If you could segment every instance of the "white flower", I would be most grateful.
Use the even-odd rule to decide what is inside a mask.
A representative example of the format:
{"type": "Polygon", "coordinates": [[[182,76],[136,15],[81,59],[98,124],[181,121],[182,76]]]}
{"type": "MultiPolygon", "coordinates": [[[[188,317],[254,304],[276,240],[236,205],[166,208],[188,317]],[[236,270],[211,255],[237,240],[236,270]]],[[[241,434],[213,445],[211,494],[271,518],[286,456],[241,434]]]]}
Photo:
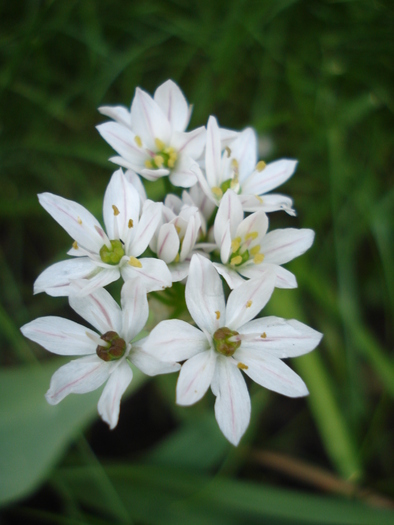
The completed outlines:
{"type": "Polygon", "coordinates": [[[106,190],[103,205],[103,215],[107,233],[103,229],[95,217],[80,204],[49,193],[39,195],[40,203],[74,240],[73,248],[67,253],[77,258],[56,263],[41,273],[34,284],[34,292],[38,293],[44,291],[53,296],[64,296],[70,294],[70,283],[77,279],[87,279],[85,288],[80,292],[87,294],[99,287],[105,286],[122,276],[125,281],[136,277],[144,284],[147,292],[172,286],[171,275],[164,261],[153,258],[138,258],[146,249],[161,218],[162,203],[154,203],[146,199],[140,212],[140,198],[137,190],[125,177],[121,169],[113,174],[106,190]]]}
{"type": "Polygon", "coordinates": [[[130,111],[123,107],[102,107],[98,110],[103,114],[115,120],[97,126],[99,133],[117,152],[120,156],[109,159],[123,167],[132,169],[145,178],[152,181],[168,175],[172,184],[183,187],[190,187],[196,183],[196,172],[200,170],[196,161],[201,155],[205,146],[206,130],[204,126],[189,132],[184,132],[190,119],[191,109],[178,86],[173,81],[169,80],[157,88],[153,98],[137,87],[130,111]]]}
{"type": "Polygon", "coordinates": [[[211,116],[208,121],[205,161],[205,178],[201,171],[196,172],[199,181],[203,190],[210,200],[218,206],[227,189],[231,189],[238,194],[244,210],[251,212],[261,210],[268,212],[284,209],[289,215],[295,215],[292,205],[292,201],[289,197],[279,194],[266,194],[273,189],[287,181],[295,171],[297,161],[285,159],[278,160],[267,165],[262,161],[257,162],[257,144],[256,135],[252,128],[248,128],[241,132],[236,139],[232,141],[230,147],[226,146],[223,153],[223,144],[221,140],[221,133],[215,118],[211,116]]]}
{"type": "Polygon", "coordinates": [[[314,238],[314,232],[309,229],[296,229],[292,228],[278,229],[267,233],[268,225],[268,218],[264,210],[253,213],[244,219],[244,214],[239,197],[231,190],[227,190],[220,203],[214,226],[214,236],[216,244],[220,249],[221,264],[215,262],[215,266],[231,288],[235,288],[244,282],[243,277],[249,278],[260,277],[270,268],[276,276],[276,287],[283,288],[292,288],[297,287],[295,275],[280,266],[301,255],[312,245],[314,238]]]}
{"type": "MultiPolygon", "coordinates": [[[[99,333],[72,321],[58,317],[45,317],[39,318],[23,326],[21,330],[24,336],[39,344],[52,353],[69,356],[83,356],[59,368],[52,377],[49,390],[46,395],[48,403],[56,405],[71,393],[86,393],[96,389],[106,382],[105,386],[98,403],[98,411],[103,420],[113,429],[118,421],[121,397],[132,379],[133,374],[129,361],[147,375],[153,375],[180,370],[176,363],[164,363],[145,353],[141,347],[143,340],[136,343],[132,342],[144,327],[149,314],[148,303],[145,288],[137,281],[133,282],[129,281],[123,285],[121,295],[121,309],[106,290],[100,289],[89,295],[81,296],[75,293],[69,297],[70,304],[74,310],[91,324],[99,333]]],[[[82,283],[78,281],[72,285],[78,288],[82,283]]]]}
{"type": "Polygon", "coordinates": [[[251,279],[230,293],[226,306],[221,279],[210,261],[198,255],[192,257],[186,289],[186,303],[192,317],[200,330],[183,321],[169,320],[161,322],[154,328],[144,344],[144,349],[164,361],[186,361],[182,366],[177,385],[177,403],[181,405],[191,405],[201,399],[210,386],[216,398],[215,413],[220,429],[230,442],[237,445],[249,423],[251,406],[249,394],[241,370],[259,384],[276,392],[292,397],[304,396],[309,392],[301,378],[282,362],[281,358],[298,356],[313,350],[321,340],[321,334],[297,321],[272,317],[253,319],[268,301],[274,288],[274,280],[268,271],[261,279],[251,279]]]}
{"type": "Polygon", "coordinates": [[[172,281],[177,282],[182,280],[187,277],[191,258],[196,251],[195,245],[199,235],[201,224],[200,214],[198,208],[194,206],[184,205],[180,207],[177,214],[169,207],[165,204],[179,204],[179,202],[166,198],[162,214],[162,222],[158,228],[150,244],[152,251],[156,253],[159,258],[165,261],[171,273],[172,281]]]}

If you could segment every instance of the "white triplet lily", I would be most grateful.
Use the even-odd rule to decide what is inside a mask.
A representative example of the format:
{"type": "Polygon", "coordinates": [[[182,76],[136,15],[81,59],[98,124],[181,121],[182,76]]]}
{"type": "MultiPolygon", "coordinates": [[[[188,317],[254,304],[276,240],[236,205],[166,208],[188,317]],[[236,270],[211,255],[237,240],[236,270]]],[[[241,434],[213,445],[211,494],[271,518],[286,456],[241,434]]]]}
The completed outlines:
{"type": "Polygon", "coordinates": [[[216,398],[215,415],[221,431],[230,442],[237,446],[249,423],[251,408],[249,393],[241,370],[259,384],[278,393],[292,397],[308,395],[307,387],[298,375],[282,362],[282,358],[299,356],[314,349],[322,337],[320,333],[297,321],[273,317],[253,319],[267,303],[274,289],[275,278],[269,271],[261,279],[251,279],[232,291],[226,305],[221,279],[211,262],[200,255],[194,255],[191,262],[186,289],[186,301],[188,309],[198,328],[180,320],[165,320],[156,326],[145,341],[144,348],[161,360],[171,362],[183,362],[176,390],[176,402],[181,405],[192,405],[202,398],[210,386],[216,398]]]}

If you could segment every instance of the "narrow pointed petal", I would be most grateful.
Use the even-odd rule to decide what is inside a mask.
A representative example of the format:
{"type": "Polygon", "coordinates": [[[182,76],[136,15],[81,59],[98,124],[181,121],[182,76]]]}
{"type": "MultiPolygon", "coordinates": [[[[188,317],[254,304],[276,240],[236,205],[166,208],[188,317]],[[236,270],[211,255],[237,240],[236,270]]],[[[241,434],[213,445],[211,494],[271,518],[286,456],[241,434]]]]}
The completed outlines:
{"type": "Polygon", "coordinates": [[[199,159],[203,152],[206,142],[206,131],[205,127],[199,127],[194,130],[189,132],[179,133],[174,133],[171,142],[171,146],[177,151],[183,155],[189,156],[193,159],[199,159]]]}
{"type": "Polygon", "coordinates": [[[210,386],[215,370],[216,356],[214,350],[210,350],[200,353],[189,359],[183,364],[178,380],[176,390],[176,401],[178,405],[187,406],[194,404],[202,398],[210,386]]]}
{"type": "Polygon", "coordinates": [[[219,127],[216,118],[210,115],[208,122],[207,129],[206,151],[205,158],[205,167],[207,180],[210,187],[214,187],[220,185],[221,169],[221,145],[219,127]]]}
{"type": "Polygon", "coordinates": [[[252,233],[257,232],[258,236],[250,245],[251,248],[254,245],[261,244],[261,240],[265,237],[266,232],[268,228],[268,217],[264,211],[259,211],[252,214],[247,217],[240,223],[234,236],[239,236],[243,239],[252,233]]]}
{"type": "Polygon", "coordinates": [[[244,324],[254,318],[266,304],[270,298],[274,289],[275,283],[275,276],[271,271],[267,271],[262,278],[249,280],[242,284],[232,291],[228,298],[226,310],[226,326],[232,330],[236,330],[244,324]]]}
{"type": "Polygon", "coordinates": [[[216,269],[220,275],[224,278],[228,285],[232,290],[236,288],[245,282],[245,278],[244,280],[239,273],[233,269],[229,267],[219,263],[213,263],[216,269]]]}
{"type": "Polygon", "coordinates": [[[244,211],[251,212],[262,210],[267,213],[282,210],[292,216],[297,215],[293,207],[293,203],[292,199],[284,195],[278,194],[266,194],[261,197],[257,195],[243,195],[239,195],[244,211]]]}
{"type": "MultiPolygon", "coordinates": [[[[216,233],[215,240],[217,236],[217,244],[220,249],[220,258],[224,265],[227,263],[231,253],[231,244],[232,240],[231,231],[231,224],[228,220],[225,226],[220,233],[223,235],[220,237],[216,233]],[[220,238],[220,244],[218,242],[220,238]]],[[[216,229],[214,229],[215,234],[216,229]]]]}
{"type": "Polygon", "coordinates": [[[80,394],[90,392],[100,387],[107,379],[109,375],[109,364],[102,361],[96,356],[89,356],[74,360],[58,369],[51,378],[50,387],[45,396],[49,404],[56,405],[70,393],[75,393],[80,394]]]}
{"type": "Polygon", "coordinates": [[[139,261],[142,266],[141,268],[128,265],[127,264],[120,269],[124,280],[126,281],[130,279],[140,279],[147,293],[154,291],[160,291],[172,285],[171,274],[165,262],[164,261],[152,258],[140,258],[139,261]]]}
{"type": "Polygon", "coordinates": [[[288,320],[272,316],[252,320],[239,329],[239,334],[256,334],[255,339],[243,341],[241,349],[247,350],[256,357],[263,356],[267,353],[277,358],[295,357],[306,354],[314,349],[320,342],[323,335],[319,332],[296,320],[288,320]]]}
{"type": "Polygon", "coordinates": [[[156,151],[157,147],[155,143],[155,139],[160,139],[164,144],[168,145],[171,137],[171,126],[165,114],[156,102],[145,92],[137,87],[131,108],[131,112],[132,126],[135,133],[141,138],[143,143],[152,151],[156,151]]]}
{"type": "Polygon", "coordinates": [[[256,170],[242,182],[243,193],[249,194],[262,195],[281,185],[289,179],[293,174],[297,165],[297,161],[285,159],[279,160],[269,164],[261,171],[256,170]]]}
{"type": "Polygon", "coordinates": [[[212,335],[219,327],[223,326],[225,311],[225,302],[222,284],[219,275],[211,262],[201,255],[195,254],[192,258],[189,271],[185,294],[186,302],[189,312],[196,323],[201,329],[205,329],[212,335]]]}
{"type": "Polygon", "coordinates": [[[155,376],[161,374],[166,374],[175,372],[180,370],[180,364],[173,362],[167,362],[158,360],[156,357],[149,353],[144,351],[141,347],[133,347],[132,352],[129,357],[130,361],[140,370],[145,374],[149,376],[155,376]]]}
{"type": "Polygon", "coordinates": [[[129,110],[123,106],[103,106],[97,109],[102,114],[129,128],[131,128],[131,118],[129,110]]]}
{"type": "Polygon", "coordinates": [[[170,174],[170,170],[166,168],[154,169],[143,168],[138,171],[139,174],[146,179],[150,181],[155,181],[161,178],[170,174]]]}
{"type": "Polygon", "coordinates": [[[173,319],[175,320],[166,320],[159,323],[151,332],[143,345],[143,350],[154,356],[161,361],[170,362],[183,361],[190,358],[199,353],[208,350],[210,347],[209,342],[203,332],[186,322],[173,319]]]}
{"type": "Polygon", "coordinates": [[[77,279],[87,279],[97,271],[97,267],[96,263],[87,257],[81,257],[81,258],[62,261],[52,265],[45,270],[39,275],[34,284],[34,294],[45,292],[51,296],[68,296],[70,292],[70,282],[77,279]]]}
{"type": "Polygon", "coordinates": [[[140,177],[134,170],[130,169],[128,169],[125,174],[127,181],[131,183],[137,191],[139,195],[140,199],[140,202],[143,203],[146,201],[147,197],[145,189],[140,177]]]}
{"type": "Polygon", "coordinates": [[[219,426],[224,435],[233,445],[237,446],[242,436],[249,425],[251,410],[250,398],[245,381],[240,371],[232,361],[228,358],[220,355],[217,360],[215,379],[212,385],[212,391],[216,397],[215,408],[215,415],[219,426]]]}
{"type": "Polygon", "coordinates": [[[198,165],[194,159],[182,153],[178,159],[174,169],[171,172],[169,178],[171,183],[175,186],[179,187],[188,188],[196,184],[197,180],[197,172],[201,170],[198,165]]]}
{"type": "Polygon", "coordinates": [[[97,346],[92,339],[87,336],[87,334],[97,337],[96,333],[89,329],[72,321],[58,317],[49,316],[39,318],[21,327],[21,331],[25,337],[39,344],[47,350],[55,354],[62,355],[83,355],[94,354],[97,346]]]}
{"type": "Polygon", "coordinates": [[[157,88],[154,94],[154,100],[162,110],[174,130],[182,132],[186,129],[189,121],[189,107],[185,97],[179,87],[172,80],[168,80],[157,88]]]}
{"type": "Polygon", "coordinates": [[[118,169],[112,176],[105,192],[103,204],[103,215],[105,225],[109,239],[121,239],[125,242],[129,234],[129,231],[133,224],[138,222],[140,207],[140,200],[138,192],[126,178],[121,169],[118,169]]]}
{"type": "Polygon", "coordinates": [[[65,199],[62,197],[48,193],[38,195],[40,203],[44,208],[66,231],[80,246],[94,253],[98,252],[105,242],[99,232],[103,230],[100,224],[91,213],[78,203],[65,199]]]}
{"type": "Polygon", "coordinates": [[[120,278],[120,272],[118,267],[112,267],[109,265],[105,268],[97,266],[96,271],[93,275],[84,280],[84,286],[80,288],[77,292],[73,291],[72,287],[72,283],[70,283],[70,290],[69,295],[76,293],[79,295],[87,295],[92,293],[96,290],[102,288],[115,281],[120,278]]]}
{"type": "Polygon", "coordinates": [[[121,398],[133,378],[133,373],[129,365],[125,359],[110,375],[101,395],[98,404],[98,412],[103,420],[108,424],[111,430],[115,428],[118,422],[119,416],[121,398]]]}
{"type": "Polygon", "coordinates": [[[257,139],[255,131],[251,128],[245,128],[232,143],[230,147],[231,151],[231,157],[235,158],[238,162],[239,168],[239,178],[241,183],[247,176],[253,172],[257,162],[257,139]]]}
{"type": "Polygon", "coordinates": [[[279,265],[284,264],[301,255],[310,248],[313,243],[314,237],[314,231],[309,229],[301,229],[288,228],[284,229],[279,229],[268,233],[261,242],[261,251],[264,255],[264,261],[268,263],[273,263],[279,265]]]}
{"type": "Polygon", "coordinates": [[[190,265],[190,261],[191,260],[187,259],[183,262],[179,263],[175,263],[171,265],[169,265],[169,269],[171,274],[172,282],[179,282],[188,277],[189,269],[190,265]]]}
{"type": "Polygon", "coordinates": [[[114,122],[107,122],[96,127],[96,128],[104,140],[123,158],[129,163],[131,168],[138,170],[138,167],[144,166],[144,162],[147,158],[147,154],[146,150],[138,145],[135,140],[136,134],[125,126],[114,122]]]}
{"type": "Polygon", "coordinates": [[[141,331],[144,328],[148,318],[149,313],[149,309],[146,291],[144,285],[136,279],[131,281],[127,281],[123,286],[121,292],[122,320],[122,336],[127,343],[131,342],[141,331]]]}
{"type": "MultiPolygon", "coordinates": [[[[119,306],[109,293],[104,288],[99,288],[89,295],[84,295],[74,294],[70,295],[69,300],[70,305],[80,316],[86,320],[102,334],[109,331],[121,332],[122,324],[121,310],[119,306]]],[[[76,286],[80,289],[83,288],[83,282],[79,281],[76,286]]]]}
{"type": "Polygon", "coordinates": [[[243,364],[243,370],[253,381],[268,389],[289,397],[300,397],[308,395],[308,390],[302,379],[282,361],[268,354],[257,357],[256,354],[240,348],[234,355],[234,358],[243,364]]]}
{"type": "Polygon", "coordinates": [[[163,204],[154,202],[148,200],[145,201],[140,219],[138,223],[133,231],[134,235],[130,238],[130,242],[127,242],[126,247],[126,253],[135,257],[137,257],[143,253],[149,244],[161,219],[162,210],[163,204]]]}
{"type": "Polygon", "coordinates": [[[193,249],[197,240],[200,228],[201,222],[200,216],[197,211],[194,216],[190,217],[183,240],[180,255],[180,261],[185,260],[189,255],[193,249]]]}
{"type": "Polygon", "coordinates": [[[260,264],[249,264],[239,267],[238,270],[240,274],[250,279],[261,278],[267,271],[271,271],[275,274],[276,278],[275,283],[275,287],[279,288],[290,289],[297,287],[297,282],[294,274],[279,265],[267,263],[264,262],[260,264]]]}
{"type": "Polygon", "coordinates": [[[180,244],[179,238],[176,230],[174,224],[167,224],[162,225],[159,231],[157,242],[157,256],[168,264],[173,262],[178,253],[180,244]]]}
{"type": "MultiPolygon", "coordinates": [[[[242,206],[235,192],[229,189],[226,192],[222,198],[220,204],[215,220],[214,227],[214,232],[215,240],[218,246],[221,246],[227,224],[228,222],[230,225],[230,230],[231,238],[235,238],[237,229],[243,218],[243,211],[242,206]]],[[[223,262],[228,262],[222,260],[223,262]]]]}

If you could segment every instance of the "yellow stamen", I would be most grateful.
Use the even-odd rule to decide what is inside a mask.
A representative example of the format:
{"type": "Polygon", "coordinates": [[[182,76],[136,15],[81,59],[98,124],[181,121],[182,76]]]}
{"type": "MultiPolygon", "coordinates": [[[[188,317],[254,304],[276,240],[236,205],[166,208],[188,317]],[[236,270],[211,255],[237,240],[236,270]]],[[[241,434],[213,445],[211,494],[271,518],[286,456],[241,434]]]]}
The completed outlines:
{"type": "Polygon", "coordinates": [[[217,321],[219,319],[221,314],[220,315],[220,311],[215,311],[217,321]]]}
{"type": "Polygon", "coordinates": [[[142,266],[141,262],[135,257],[134,256],[130,256],[128,263],[129,265],[134,267],[141,268],[142,266]]]}
{"type": "Polygon", "coordinates": [[[260,253],[259,253],[255,255],[253,259],[254,264],[259,264],[263,262],[264,258],[264,254],[260,253]]]}
{"type": "Polygon", "coordinates": [[[266,166],[266,163],[263,161],[259,161],[256,166],[256,170],[260,172],[264,170],[266,166]]]}
{"type": "Polygon", "coordinates": [[[239,255],[234,257],[230,260],[230,264],[235,266],[236,265],[241,264],[242,262],[242,257],[239,255]]]}
{"type": "Polygon", "coordinates": [[[151,169],[153,168],[153,165],[151,160],[146,160],[145,163],[144,162],[146,168],[151,169]]]}
{"type": "Polygon", "coordinates": [[[178,252],[174,260],[175,263],[178,263],[180,259],[180,256],[178,252]]]}
{"type": "Polygon", "coordinates": [[[158,149],[158,150],[163,151],[165,149],[165,145],[160,139],[156,138],[155,140],[155,144],[158,149]]]}
{"type": "Polygon", "coordinates": [[[129,219],[128,224],[128,228],[132,228],[133,226],[133,220],[131,219],[129,219]]]}
{"type": "Polygon", "coordinates": [[[212,187],[211,190],[214,195],[219,198],[221,198],[223,195],[223,191],[218,187],[212,187]]]}
{"type": "Polygon", "coordinates": [[[239,165],[238,161],[234,158],[233,160],[232,158],[231,164],[234,171],[238,171],[239,167],[239,165]]]}
{"type": "Polygon", "coordinates": [[[263,201],[263,200],[259,195],[255,195],[255,197],[262,205],[263,201]]]}
{"type": "Polygon", "coordinates": [[[112,205],[112,207],[114,212],[114,216],[116,216],[120,214],[119,210],[116,205],[112,205]]]}
{"type": "Polygon", "coordinates": [[[160,155],[155,155],[154,160],[155,163],[158,168],[159,168],[163,165],[164,161],[164,158],[160,155]]]}
{"type": "Polygon", "coordinates": [[[175,228],[177,232],[178,235],[178,237],[181,232],[181,227],[177,225],[176,224],[175,228]]]}
{"type": "Polygon", "coordinates": [[[252,305],[252,301],[250,300],[248,300],[246,304],[246,308],[250,308],[252,305]]]}
{"type": "Polygon", "coordinates": [[[241,242],[241,238],[240,237],[236,237],[231,243],[232,254],[233,253],[235,253],[240,247],[241,242]]]}
{"type": "Polygon", "coordinates": [[[74,241],[72,245],[72,246],[76,251],[78,248],[78,246],[77,241],[74,241]]]}
{"type": "Polygon", "coordinates": [[[256,245],[249,250],[250,255],[254,256],[258,254],[260,251],[260,245],[256,245]]]}
{"type": "Polygon", "coordinates": [[[170,158],[167,162],[168,168],[173,168],[175,164],[175,161],[170,158]]]}
{"type": "Polygon", "coordinates": [[[82,221],[80,217],[79,218],[78,216],[77,221],[80,225],[82,225],[82,221]]]}
{"type": "Polygon", "coordinates": [[[241,362],[240,361],[237,365],[238,368],[242,370],[247,370],[248,368],[248,366],[241,362]]]}
{"type": "Polygon", "coordinates": [[[231,157],[231,149],[227,146],[226,145],[225,150],[229,159],[230,155],[231,157]]]}
{"type": "Polygon", "coordinates": [[[135,141],[138,147],[142,147],[142,141],[140,136],[136,135],[134,138],[135,141]]]}
{"type": "Polygon", "coordinates": [[[264,331],[263,334],[262,333],[260,337],[264,339],[268,336],[267,335],[264,331]]]}
{"type": "Polygon", "coordinates": [[[250,232],[245,235],[245,240],[249,240],[250,239],[255,240],[258,236],[258,232],[256,231],[252,232],[250,232]]]}

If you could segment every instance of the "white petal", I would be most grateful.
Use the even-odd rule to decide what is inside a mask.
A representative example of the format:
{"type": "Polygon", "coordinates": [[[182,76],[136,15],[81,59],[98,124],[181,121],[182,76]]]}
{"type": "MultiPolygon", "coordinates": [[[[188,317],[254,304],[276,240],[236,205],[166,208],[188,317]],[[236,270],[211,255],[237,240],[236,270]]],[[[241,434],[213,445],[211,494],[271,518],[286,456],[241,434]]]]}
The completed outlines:
{"type": "Polygon", "coordinates": [[[183,132],[186,128],[189,121],[189,106],[180,88],[172,80],[168,80],[157,88],[154,94],[154,100],[162,110],[174,130],[183,132]]]}
{"type": "Polygon", "coordinates": [[[207,350],[210,346],[204,333],[190,324],[183,321],[174,319],[160,322],[151,332],[143,345],[143,350],[151,354],[159,360],[169,362],[183,361],[199,353],[207,350]]]}
{"type": "Polygon", "coordinates": [[[183,364],[178,380],[176,390],[176,401],[178,405],[188,406],[194,404],[202,398],[208,389],[211,383],[215,369],[216,357],[214,350],[209,350],[200,353],[189,359],[183,364]]]}
{"type": "Polygon", "coordinates": [[[97,269],[97,265],[92,260],[87,257],[80,257],[82,258],[68,260],[59,262],[52,265],[45,270],[39,275],[34,284],[34,294],[44,292],[52,296],[67,296],[70,292],[70,281],[78,279],[88,279],[91,275],[96,273],[97,269]]]}
{"type": "Polygon", "coordinates": [[[243,377],[240,371],[231,359],[223,356],[218,356],[216,370],[215,379],[212,385],[212,391],[216,397],[215,408],[215,415],[219,426],[225,437],[236,447],[249,424],[251,411],[250,397],[243,377]]]}
{"type": "MultiPolygon", "coordinates": [[[[118,154],[128,162],[127,166],[138,171],[138,168],[144,165],[144,162],[148,157],[146,150],[138,145],[135,140],[136,134],[124,126],[115,122],[108,122],[95,127],[104,139],[118,154]]],[[[113,162],[117,162],[115,160],[111,159],[113,162]]]]}
{"type": "Polygon", "coordinates": [[[256,170],[247,178],[242,182],[243,193],[259,195],[264,194],[281,185],[291,177],[295,170],[297,165],[297,161],[285,159],[279,160],[269,164],[261,171],[256,170]]]}
{"type": "Polygon", "coordinates": [[[132,184],[137,191],[139,195],[140,199],[140,202],[143,203],[146,201],[147,197],[145,189],[140,177],[136,172],[131,169],[128,169],[125,174],[126,179],[132,184]]]}
{"type": "Polygon", "coordinates": [[[147,147],[153,151],[157,151],[157,147],[155,143],[155,139],[161,140],[164,144],[168,145],[171,137],[171,126],[165,114],[156,102],[145,92],[137,87],[131,108],[131,115],[133,131],[139,136],[147,147]]]}
{"type": "Polygon", "coordinates": [[[121,169],[118,169],[112,176],[106,190],[103,203],[103,216],[109,240],[122,239],[124,243],[129,234],[130,224],[137,223],[138,221],[140,209],[140,200],[138,192],[126,178],[121,169]],[[129,222],[131,219],[132,223],[129,222]]]}
{"type": "Polygon", "coordinates": [[[21,331],[24,336],[44,347],[46,350],[59,355],[81,355],[94,354],[97,346],[94,342],[87,334],[97,338],[97,334],[91,330],[70,320],[52,316],[42,317],[28,323],[21,327],[21,331]]]}
{"type": "Polygon", "coordinates": [[[176,230],[174,224],[167,224],[162,225],[159,231],[157,242],[157,256],[168,264],[174,261],[178,253],[180,244],[179,238],[176,230]]]}
{"type": "Polygon", "coordinates": [[[105,242],[102,235],[102,228],[100,224],[91,213],[78,203],[65,199],[62,197],[48,193],[38,195],[40,203],[44,208],[67,232],[80,246],[94,253],[98,252],[105,242]]]}
{"type": "Polygon", "coordinates": [[[207,130],[206,152],[205,159],[205,167],[207,180],[210,187],[215,187],[220,184],[221,176],[221,145],[219,128],[215,117],[210,116],[208,121],[207,130]]]}
{"type": "Polygon", "coordinates": [[[56,405],[69,394],[74,393],[83,394],[95,390],[105,382],[109,375],[110,366],[96,356],[88,356],[74,360],[58,369],[51,378],[50,387],[45,396],[49,404],[56,405]]]}
{"type": "Polygon", "coordinates": [[[132,255],[137,257],[143,253],[149,244],[161,219],[162,207],[162,203],[158,203],[147,200],[144,204],[141,216],[139,221],[135,228],[133,237],[130,236],[130,242],[126,242],[126,251],[127,255],[132,255]]]}
{"type": "Polygon", "coordinates": [[[220,277],[212,263],[207,259],[195,253],[192,258],[189,271],[185,294],[186,302],[189,312],[196,323],[201,329],[205,329],[212,335],[219,327],[223,326],[223,322],[225,310],[225,302],[222,284],[220,277]]]}
{"type": "Polygon", "coordinates": [[[250,247],[261,243],[261,240],[265,235],[268,228],[268,217],[264,211],[259,211],[252,214],[247,217],[240,223],[234,236],[240,236],[242,240],[249,234],[253,232],[257,232],[258,236],[250,245],[250,247]]]}
{"type": "Polygon", "coordinates": [[[299,256],[309,249],[313,243],[314,237],[314,231],[309,229],[299,229],[288,228],[284,229],[280,229],[269,232],[261,242],[261,251],[264,255],[264,262],[277,264],[281,265],[299,256]]]}
{"type": "Polygon", "coordinates": [[[231,151],[231,157],[237,159],[239,166],[239,174],[241,183],[248,175],[252,173],[256,165],[257,159],[257,140],[255,131],[251,128],[247,128],[240,133],[236,139],[232,143],[230,147],[231,151]]]}
{"type": "Polygon", "coordinates": [[[125,281],[136,278],[140,280],[144,287],[147,293],[153,291],[160,291],[172,285],[171,274],[167,266],[164,261],[152,258],[140,258],[139,261],[142,265],[141,269],[127,264],[121,268],[122,277],[125,281]]]}
{"type": "Polygon", "coordinates": [[[166,176],[170,174],[170,170],[166,168],[154,169],[143,168],[137,172],[146,179],[150,181],[155,181],[164,176],[166,176]]]}
{"type": "Polygon", "coordinates": [[[174,133],[171,142],[172,147],[178,152],[190,157],[193,159],[199,159],[203,152],[206,142],[206,131],[205,127],[200,127],[190,132],[180,133],[174,133]]]}
{"type": "Polygon", "coordinates": [[[295,216],[297,212],[292,208],[293,204],[292,199],[284,195],[278,194],[266,194],[261,197],[254,195],[244,195],[239,195],[244,211],[251,212],[262,210],[267,213],[280,210],[284,211],[290,215],[295,216]]]}
{"type": "Polygon", "coordinates": [[[201,170],[195,160],[185,154],[181,154],[178,159],[169,177],[171,183],[175,186],[179,187],[188,188],[196,184],[197,180],[197,172],[201,170]]]}
{"type": "Polygon", "coordinates": [[[185,261],[178,263],[176,263],[169,265],[169,269],[171,274],[172,282],[179,282],[186,278],[189,273],[190,261],[191,260],[187,259],[185,261]]]}
{"type": "Polygon", "coordinates": [[[258,384],[268,389],[289,397],[300,397],[308,394],[308,390],[301,378],[284,363],[279,359],[273,357],[267,353],[263,356],[256,357],[256,354],[246,350],[242,350],[242,345],[233,356],[248,368],[243,368],[245,373],[258,384]]]}
{"type": "Polygon", "coordinates": [[[273,316],[268,317],[256,319],[249,322],[239,329],[239,334],[256,334],[255,338],[251,340],[243,341],[241,348],[252,352],[256,357],[260,355],[264,356],[266,352],[278,358],[295,357],[305,354],[313,350],[319,343],[322,337],[322,334],[302,323],[295,320],[287,320],[273,316]]]}
{"type": "Polygon", "coordinates": [[[275,287],[280,288],[289,289],[297,287],[297,282],[294,274],[278,265],[266,263],[264,262],[260,264],[249,264],[239,267],[238,269],[241,275],[251,279],[254,278],[262,277],[264,273],[268,270],[272,271],[276,276],[275,287]]]}
{"type": "Polygon", "coordinates": [[[102,114],[111,118],[119,123],[124,125],[129,128],[131,127],[131,118],[129,110],[123,106],[103,106],[97,109],[102,114]]]}
{"type": "MultiPolygon", "coordinates": [[[[96,290],[100,288],[104,287],[120,278],[120,272],[118,267],[112,267],[109,266],[104,268],[96,266],[96,272],[92,276],[88,276],[88,278],[80,281],[80,282],[84,281],[84,286],[79,289],[77,293],[79,295],[87,295],[92,293],[96,290]]],[[[73,283],[71,283],[70,287],[69,296],[75,292],[72,287],[73,283]]]]}
{"type": "Polygon", "coordinates": [[[110,375],[101,395],[98,404],[98,411],[102,419],[109,425],[111,430],[115,428],[118,422],[119,416],[121,398],[133,378],[132,370],[125,359],[110,375]]]}
{"type": "Polygon", "coordinates": [[[145,286],[137,279],[125,282],[122,288],[121,293],[122,317],[122,336],[127,343],[131,342],[141,331],[144,328],[148,318],[149,312],[149,308],[145,286]]]}
{"type": "Polygon", "coordinates": [[[238,272],[230,267],[224,265],[219,263],[213,263],[216,269],[220,275],[224,278],[228,285],[232,290],[236,288],[245,282],[245,281],[238,272]]]}
{"type": "Polygon", "coordinates": [[[180,254],[180,260],[183,261],[188,257],[194,248],[197,240],[200,228],[201,222],[200,216],[197,211],[193,216],[190,217],[182,243],[182,246],[180,254]]]}
{"type": "Polygon", "coordinates": [[[89,295],[84,295],[74,294],[70,295],[69,300],[70,306],[82,317],[98,330],[102,335],[108,331],[114,331],[118,333],[121,331],[122,325],[121,310],[119,306],[109,293],[104,288],[99,288],[89,295]]]}
{"type": "Polygon", "coordinates": [[[221,200],[219,208],[215,219],[214,228],[215,241],[219,247],[222,245],[222,239],[223,239],[227,223],[229,222],[231,238],[235,238],[237,229],[243,218],[243,211],[242,206],[235,192],[231,190],[227,190],[221,200]]]}
{"type": "Polygon", "coordinates": [[[180,369],[180,364],[173,362],[166,362],[158,360],[156,357],[149,353],[144,351],[141,347],[136,347],[133,345],[132,351],[129,357],[130,361],[139,369],[145,374],[149,376],[155,376],[161,374],[166,374],[175,372],[180,369]]]}
{"type": "Polygon", "coordinates": [[[266,304],[270,298],[275,286],[275,275],[271,271],[267,271],[262,278],[256,279],[252,279],[243,283],[230,293],[227,303],[226,312],[226,326],[231,329],[236,330],[244,324],[254,318],[266,304]]]}

